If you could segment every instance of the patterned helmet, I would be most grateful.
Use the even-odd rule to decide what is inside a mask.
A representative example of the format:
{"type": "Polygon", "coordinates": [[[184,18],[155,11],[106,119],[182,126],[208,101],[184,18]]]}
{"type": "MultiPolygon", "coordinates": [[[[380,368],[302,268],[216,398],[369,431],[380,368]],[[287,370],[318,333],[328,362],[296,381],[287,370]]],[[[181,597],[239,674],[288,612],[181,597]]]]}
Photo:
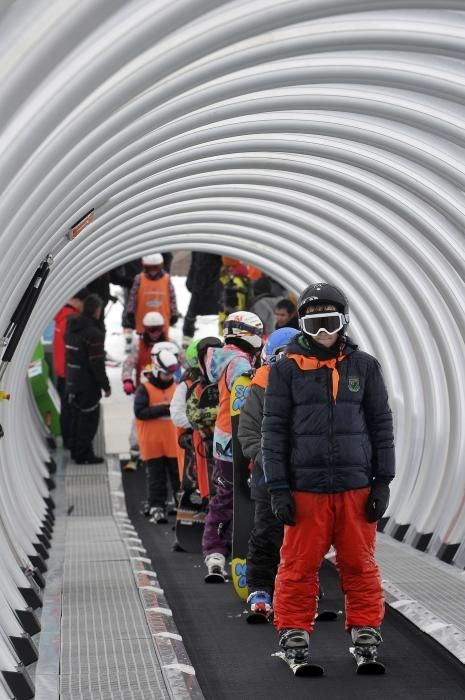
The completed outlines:
{"type": "Polygon", "coordinates": [[[230,314],[223,323],[223,334],[226,340],[229,339],[240,338],[247,343],[253,348],[258,349],[262,346],[263,324],[259,317],[254,313],[246,311],[238,311],[230,314]]]}

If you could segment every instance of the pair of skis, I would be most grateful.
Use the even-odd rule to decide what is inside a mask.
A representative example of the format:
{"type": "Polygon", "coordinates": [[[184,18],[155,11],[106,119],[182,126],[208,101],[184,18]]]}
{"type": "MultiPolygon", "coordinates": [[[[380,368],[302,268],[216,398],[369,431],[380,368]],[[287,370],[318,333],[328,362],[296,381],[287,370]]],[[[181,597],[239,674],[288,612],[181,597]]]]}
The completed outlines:
{"type": "MultiPolygon", "coordinates": [[[[356,662],[356,671],[358,675],[380,675],[384,674],[386,669],[384,664],[377,660],[377,655],[376,648],[371,647],[365,648],[359,646],[357,647],[351,647],[349,650],[356,662]]],[[[297,677],[318,677],[324,675],[324,667],[318,664],[313,663],[308,660],[301,660],[294,658],[287,658],[284,652],[280,651],[271,655],[283,660],[289,667],[297,677]]]]}

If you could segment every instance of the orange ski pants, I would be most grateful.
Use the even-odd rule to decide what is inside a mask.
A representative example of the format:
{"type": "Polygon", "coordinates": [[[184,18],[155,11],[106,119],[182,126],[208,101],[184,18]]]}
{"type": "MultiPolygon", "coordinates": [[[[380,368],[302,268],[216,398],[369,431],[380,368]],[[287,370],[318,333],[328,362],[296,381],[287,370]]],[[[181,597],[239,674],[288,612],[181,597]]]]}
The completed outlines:
{"type": "Polygon", "coordinates": [[[296,510],[296,526],[285,526],[283,546],[280,551],[280,563],[276,579],[274,597],[274,623],[277,630],[288,628],[304,629],[311,633],[314,626],[319,588],[318,573],[323,558],[333,544],[336,550],[336,564],[340,577],[342,590],[345,595],[346,629],[356,626],[379,626],[384,616],[384,597],[379,570],[374,558],[376,531],[376,523],[369,523],[366,518],[365,508],[369,490],[365,488],[338,493],[324,494],[305,492],[293,492],[296,510]]]}

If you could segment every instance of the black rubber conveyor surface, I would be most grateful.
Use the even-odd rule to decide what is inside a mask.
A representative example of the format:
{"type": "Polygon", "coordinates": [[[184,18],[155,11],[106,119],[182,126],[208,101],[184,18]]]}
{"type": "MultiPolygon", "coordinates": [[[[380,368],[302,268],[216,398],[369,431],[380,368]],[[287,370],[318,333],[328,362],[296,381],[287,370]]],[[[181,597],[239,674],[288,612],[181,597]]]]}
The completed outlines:
{"type": "MultiPolygon", "coordinates": [[[[201,556],[172,551],[174,517],[170,518],[170,525],[152,525],[139,511],[145,492],[145,476],[143,470],[122,474],[129,515],[152,561],[191,660],[196,670],[198,681],[207,700],[270,700],[288,698],[294,700],[349,700],[353,698],[357,700],[465,700],[465,667],[440,646],[417,629],[396,612],[388,609],[383,628],[384,641],[380,657],[387,667],[386,675],[374,677],[356,676],[355,663],[348,651],[349,638],[344,629],[342,616],[335,622],[319,622],[311,638],[312,660],[325,666],[325,676],[321,678],[295,678],[283,662],[270,655],[277,650],[277,635],[272,625],[249,626],[243,614],[246,607],[235,595],[232,584],[209,585],[204,583],[204,566],[201,556]]],[[[323,606],[342,610],[342,596],[339,589],[337,574],[331,565],[325,564],[322,571],[322,580],[326,594],[323,606]]]]}

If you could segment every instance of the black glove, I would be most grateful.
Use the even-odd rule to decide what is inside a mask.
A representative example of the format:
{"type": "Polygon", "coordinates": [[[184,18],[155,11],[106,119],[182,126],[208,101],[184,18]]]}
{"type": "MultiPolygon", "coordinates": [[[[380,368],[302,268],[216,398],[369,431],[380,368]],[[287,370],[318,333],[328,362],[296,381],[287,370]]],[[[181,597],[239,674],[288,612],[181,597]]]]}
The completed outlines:
{"type": "Polygon", "coordinates": [[[125,314],[124,323],[124,327],[127,328],[135,329],[135,316],[134,312],[126,312],[125,314]]]}
{"type": "Polygon", "coordinates": [[[366,506],[367,520],[371,523],[378,521],[384,514],[389,504],[390,490],[388,484],[384,482],[375,480],[372,485],[368,498],[366,506]]]}
{"type": "Polygon", "coordinates": [[[295,526],[295,504],[291,492],[286,489],[271,492],[271,505],[272,511],[277,520],[284,525],[295,526]]]}
{"type": "Polygon", "coordinates": [[[179,316],[178,314],[174,314],[170,316],[170,326],[172,326],[176,324],[178,322],[179,316]]]}
{"type": "Polygon", "coordinates": [[[193,442],[192,433],[191,431],[187,431],[182,433],[181,433],[178,438],[178,443],[181,448],[187,450],[191,451],[193,448],[193,442]]]}

